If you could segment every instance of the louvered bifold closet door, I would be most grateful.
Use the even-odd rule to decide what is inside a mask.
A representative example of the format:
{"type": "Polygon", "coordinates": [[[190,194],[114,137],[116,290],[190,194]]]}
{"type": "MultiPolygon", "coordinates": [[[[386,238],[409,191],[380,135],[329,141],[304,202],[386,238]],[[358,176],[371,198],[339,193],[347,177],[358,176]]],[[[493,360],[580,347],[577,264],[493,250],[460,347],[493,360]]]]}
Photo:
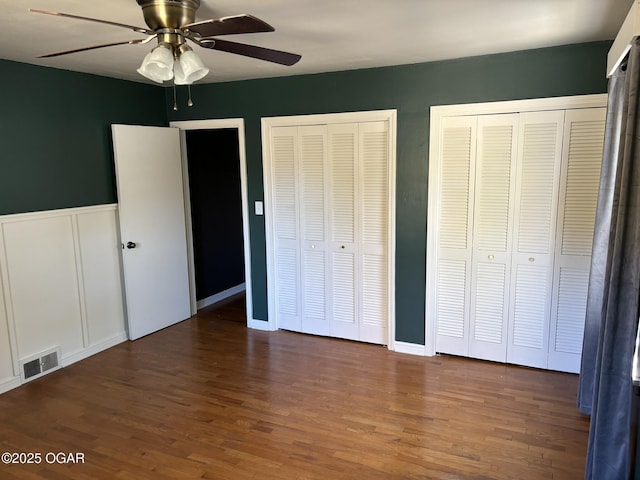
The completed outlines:
{"type": "Polygon", "coordinates": [[[557,206],[563,137],[564,111],[524,113],[520,115],[519,141],[516,178],[516,188],[510,302],[509,344],[507,348],[507,362],[541,368],[547,367],[549,329],[557,206]]]}
{"type": "Polygon", "coordinates": [[[359,288],[357,265],[356,225],[356,214],[358,209],[357,192],[358,126],[357,124],[337,124],[328,126],[329,189],[330,193],[329,248],[331,277],[328,307],[331,313],[331,327],[333,336],[355,340],[359,340],[359,307],[356,300],[356,292],[359,288]]]}
{"type": "Polygon", "coordinates": [[[273,186],[273,211],[275,286],[276,309],[279,328],[301,331],[300,271],[298,205],[299,205],[297,160],[298,152],[298,127],[276,127],[272,129],[271,156],[271,174],[273,186]]]}
{"type": "Polygon", "coordinates": [[[358,209],[359,259],[358,266],[360,281],[358,308],[360,323],[359,340],[379,344],[388,344],[389,296],[389,280],[388,263],[389,233],[388,229],[389,217],[389,134],[387,122],[368,122],[359,124],[359,162],[357,167],[360,191],[358,209]]]}
{"type": "Polygon", "coordinates": [[[470,304],[469,356],[494,361],[506,362],[511,252],[512,220],[515,177],[515,157],[517,149],[518,114],[478,116],[477,133],[477,156],[475,178],[475,197],[472,262],[472,274],[470,304]]]}
{"type": "Polygon", "coordinates": [[[302,332],[323,335],[330,335],[330,327],[326,307],[327,297],[327,263],[328,259],[327,216],[328,209],[326,180],[327,162],[327,126],[305,126],[298,128],[300,190],[299,195],[301,251],[302,332]]]}
{"type": "Polygon", "coordinates": [[[468,356],[469,308],[469,296],[471,281],[472,223],[475,186],[476,138],[477,116],[443,118],[441,132],[441,158],[436,160],[440,164],[439,187],[439,199],[437,249],[436,310],[436,352],[468,356]]]}
{"type": "Polygon", "coordinates": [[[556,250],[549,353],[549,369],[578,373],[580,366],[593,235],[603,149],[606,109],[602,108],[567,110],[565,122],[563,161],[561,179],[560,201],[558,211],[556,250]]]}

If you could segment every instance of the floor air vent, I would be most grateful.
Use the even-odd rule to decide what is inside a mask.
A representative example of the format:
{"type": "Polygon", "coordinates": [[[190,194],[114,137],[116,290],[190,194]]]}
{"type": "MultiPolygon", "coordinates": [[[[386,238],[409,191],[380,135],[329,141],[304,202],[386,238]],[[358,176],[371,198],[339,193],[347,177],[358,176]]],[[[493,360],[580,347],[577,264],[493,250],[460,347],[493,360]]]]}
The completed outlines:
{"type": "Polygon", "coordinates": [[[20,363],[21,371],[20,371],[22,383],[28,382],[60,368],[60,351],[59,346],[21,360],[20,363]]]}

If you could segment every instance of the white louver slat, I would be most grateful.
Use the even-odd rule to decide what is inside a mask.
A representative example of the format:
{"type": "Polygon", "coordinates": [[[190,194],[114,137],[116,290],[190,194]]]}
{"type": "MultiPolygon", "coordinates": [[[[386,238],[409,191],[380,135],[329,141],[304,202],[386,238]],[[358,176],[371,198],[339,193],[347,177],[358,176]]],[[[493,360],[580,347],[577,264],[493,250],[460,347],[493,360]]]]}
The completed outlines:
{"type": "Polygon", "coordinates": [[[388,135],[386,131],[366,131],[361,130],[361,148],[360,153],[361,161],[360,176],[362,180],[361,213],[361,231],[363,244],[382,245],[387,244],[388,182],[388,135]]]}
{"type": "Polygon", "coordinates": [[[438,267],[437,316],[437,327],[438,341],[437,352],[465,354],[467,352],[448,352],[447,343],[443,337],[451,337],[459,339],[465,339],[466,309],[467,297],[466,293],[467,263],[463,261],[447,260],[440,260],[438,267]]]}
{"type": "Polygon", "coordinates": [[[545,302],[541,301],[546,296],[548,272],[546,267],[535,267],[517,266],[515,274],[515,294],[513,324],[513,346],[526,347],[539,350],[543,348],[545,342],[544,335],[545,329],[544,325],[547,317],[545,302]]]}
{"type": "Polygon", "coordinates": [[[297,240],[297,234],[296,176],[295,161],[295,129],[285,128],[273,136],[273,176],[275,204],[275,224],[276,236],[280,239],[297,240]]]}
{"type": "Polygon", "coordinates": [[[313,331],[317,329],[312,325],[306,325],[307,322],[325,321],[325,303],[326,299],[325,292],[325,257],[324,252],[307,250],[302,254],[304,255],[303,268],[304,275],[303,280],[303,292],[304,308],[303,329],[313,331]]]}
{"type": "Polygon", "coordinates": [[[470,204],[469,204],[471,169],[470,160],[475,149],[475,130],[471,124],[457,127],[444,127],[442,137],[442,144],[441,201],[439,232],[440,230],[439,243],[440,247],[464,249],[468,248],[468,228],[470,204]]]}
{"type": "Polygon", "coordinates": [[[562,227],[562,241],[561,254],[566,255],[585,255],[590,256],[593,237],[593,225],[594,225],[604,137],[604,120],[574,121],[570,124],[570,139],[567,163],[564,217],[564,223],[562,227]]]}
{"type": "Polygon", "coordinates": [[[295,317],[298,317],[298,266],[297,251],[293,249],[280,248],[277,254],[278,280],[278,309],[279,313],[295,317]]]}
{"type": "Polygon", "coordinates": [[[388,305],[387,285],[388,281],[387,274],[386,260],[384,256],[376,255],[368,255],[364,254],[362,259],[363,295],[361,320],[362,318],[362,326],[371,326],[382,328],[386,326],[388,305]]]}
{"type": "Polygon", "coordinates": [[[523,180],[520,185],[519,198],[519,213],[518,252],[545,254],[550,253],[555,203],[554,199],[557,188],[556,166],[559,159],[557,154],[558,148],[558,122],[552,123],[530,124],[524,125],[524,141],[522,159],[522,176],[523,180]]]}
{"type": "Polygon", "coordinates": [[[300,146],[302,185],[302,199],[301,206],[303,210],[303,215],[301,215],[303,240],[320,241],[325,240],[325,174],[324,170],[325,154],[325,135],[320,134],[302,133],[300,139],[300,146]]]}
{"type": "Polygon", "coordinates": [[[355,255],[352,253],[333,253],[332,274],[332,283],[333,293],[332,297],[333,303],[333,321],[357,326],[356,324],[355,295],[355,272],[355,255]]]}
{"type": "Polygon", "coordinates": [[[477,272],[476,276],[477,286],[475,293],[476,297],[474,313],[475,321],[475,327],[473,333],[473,340],[498,344],[503,344],[503,322],[498,320],[505,318],[504,303],[505,299],[504,295],[507,286],[505,281],[506,273],[506,268],[504,264],[495,264],[481,263],[477,265],[477,272]]]}
{"type": "MultiPolygon", "coordinates": [[[[476,212],[474,220],[474,226],[478,250],[506,252],[507,248],[509,229],[510,209],[511,171],[513,153],[514,124],[479,126],[482,142],[478,153],[479,160],[476,172],[477,178],[476,185],[476,212]]],[[[509,116],[505,121],[515,120],[514,116],[509,116]]]]}
{"type": "Polygon", "coordinates": [[[589,274],[588,270],[582,269],[561,268],[559,274],[557,313],[554,344],[556,351],[576,355],[581,355],[587,298],[589,274]]]}
{"type": "Polygon", "coordinates": [[[331,180],[332,184],[331,191],[332,212],[331,221],[332,240],[336,242],[354,243],[355,215],[355,165],[357,142],[357,131],[336,131],[330,129],[330,138],[331,180]]]}

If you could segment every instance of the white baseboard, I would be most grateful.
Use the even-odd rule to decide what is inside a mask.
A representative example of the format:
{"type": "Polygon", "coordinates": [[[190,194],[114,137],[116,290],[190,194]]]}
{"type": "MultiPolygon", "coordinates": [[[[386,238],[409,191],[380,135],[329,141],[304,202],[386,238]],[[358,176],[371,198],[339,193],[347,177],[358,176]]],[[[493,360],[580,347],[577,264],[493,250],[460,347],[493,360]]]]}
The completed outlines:
{"type": "Polygon", "coordinates": [[[126,332],[122,332],[99,343],[95,344],[76,352],[67,355],[63,355],[61,363],[62,367],[65,367],[89,357],[123,342],[128,339],[126,332]]]}
{"type": "Polygon", "coordinates": [[[246,285],[247,284],[243,283],[213,295],[202,300],[197,301],[196,306],[198,310],[209,306],[219,302],[242,292],[246,290],[246,285]]]}
{"type": "Polygon", "coordinates": [[[426,356],[425,346],[420,344],[409,343],[396,341],[394,345],[394,350],[399,353],[412,354],[410,355],[426,356]]]}
{"type": "Polygon", "coordinates": [[[267,331],[274,331],[277,329],[273,328],[272,328],[271,324],[267,321],[253,319],[249,319],[247,323],[247,327],[253,329],[267,331]]]}
{"type": "Polygon", "coordinates": [[[16,388],[21,385],[20,376],[15,376],[17,377],[11,377],[7,379],[0,381],[0,394],[4,393],[15,388],[16,388]]]}

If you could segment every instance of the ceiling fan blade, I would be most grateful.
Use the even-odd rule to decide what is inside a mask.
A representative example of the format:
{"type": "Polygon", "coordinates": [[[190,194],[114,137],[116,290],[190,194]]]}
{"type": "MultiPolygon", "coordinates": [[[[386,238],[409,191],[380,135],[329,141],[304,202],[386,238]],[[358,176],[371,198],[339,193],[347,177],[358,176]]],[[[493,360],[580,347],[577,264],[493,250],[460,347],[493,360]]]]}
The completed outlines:
{"type": "Polygon", "coordinates": [[[39,55],[35,58],[47,58],[59,56],[74,53],[97,49],[113,46],[129,44],[142,44],[146,43],[155,38],[155,35],[149,37],[145,39],[139,39],[123,41],[115,42],[108,43],[85,47],[69,50],[62,51],[39,55]]]}
{"type": "Polygon", "coordinates": [[[104,20],[92,18],[57,12],[35,9],[30,8],[28,12],[57,16],[74,19],[88,21],[119,27],[126,28],[134,31],[139,33],[143,33],[149,35],[155,34],[156,33],[149,29],[104,20]]]}
{"type": "Polygon", "coordinates": [[[196,33],[203,37],[233,34],[270,32],[275,31],[272,26],[254,16],[246,14],[223,17],[216,19],[212,19],[187,25],[184,28],[196,33]]]}
{"type": "Polygon", "coordinates": [[[288,66],[292,66],[301,59],[301,55],[251,45],[223,40],[205,38],[195,42],[202,47],[226,52],[263,60],[288,66]]]}

